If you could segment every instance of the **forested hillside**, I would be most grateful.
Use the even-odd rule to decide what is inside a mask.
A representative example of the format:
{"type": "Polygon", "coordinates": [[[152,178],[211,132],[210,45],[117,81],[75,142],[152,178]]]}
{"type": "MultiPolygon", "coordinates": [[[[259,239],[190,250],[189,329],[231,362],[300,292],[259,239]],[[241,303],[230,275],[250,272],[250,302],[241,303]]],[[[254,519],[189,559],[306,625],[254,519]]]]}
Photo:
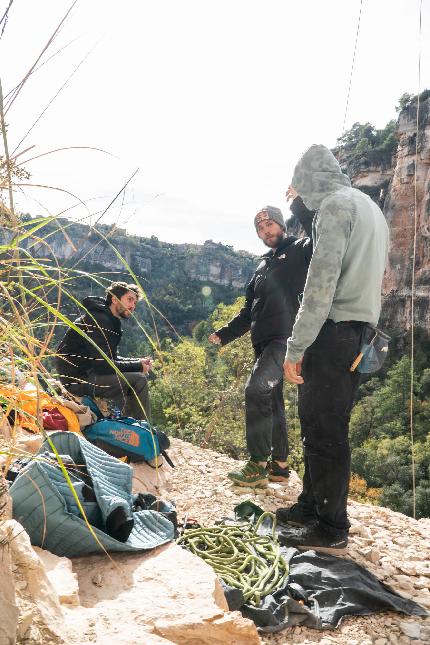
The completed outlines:
{"type": "MultiPolygon", "coordinates": [[[[128,321],[122,351],[140,355],[149,351],[152,343],[184,335],[190,335],[195,324],[209,315],[220,301],[229,305],[241,294],[255,267],[256,258],[244,251],[234,251],[232,247],[208,240],[204,245],[164,243],[155,237],[147,238],[127,234],[125,230],[102,224],[92,227],[61,218],[43,223],[39,244],[34,236],[23,237],[19,245],[55,271],[57,263],[62,267],[61,304],[63,313],[73,318],[81,313],[78,304],[86,295],[103,295],[106,287],[112,280],[138,281],[145,293],[145,298],[139,303],[136,313],[137,320],[128,321]]],[[[13,234],[10,229],[0,227],[0,242],[12,240],[13,234]]],[[[54,284],[47,294],[50,303],[56,305],[59,291],[54,284]]],[[[37,225],[37,219],[24,215],[22,220],[27,230],[37,225]]],[[[52,347],[64,331],[60,321],[55,331],[52,347]]]]}

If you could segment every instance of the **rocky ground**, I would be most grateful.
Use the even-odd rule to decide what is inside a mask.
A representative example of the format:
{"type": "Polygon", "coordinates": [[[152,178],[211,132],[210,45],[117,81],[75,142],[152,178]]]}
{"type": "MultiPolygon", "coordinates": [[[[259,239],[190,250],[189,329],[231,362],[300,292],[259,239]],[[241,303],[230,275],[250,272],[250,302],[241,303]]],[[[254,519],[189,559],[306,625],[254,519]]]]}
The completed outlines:
{"type": "MultiPolygon", "coordinates": [[[[260,641],[252,623],[243,620],[237,612],[228,612],[217,581],[209,567],[176,545],[164,547],[148,554],[117,554],[110,560],[104,556],[66,560],[30,547],[28,537],[18,524],[11,521],[0,527],[0,547],[2,543],[1,529],[14,533],[10,555],[19,613],[18,642],[28,645],[51,643],[116,645],[125,644],[160,645],[170,643],[181,645],[255,645],[259,642],[268,645],[295,643],[303,645],[401,645],[430,643],[430,618],[412,618],[393,613],[346,619],[337,630],[323,632],[297,627],[272,635],[262,635],[260,641]]],[[[187,514],[206,526],[225,516],[232,516],[234,505],[246,499],[251,499],[268,511],[295,501],[301,486],[298,477],[293,473],[288,484],[270,484],[267,490],[244,490],[232,488],[225,474],[238,464],[229,457],[174,439],[170,453],[177,467],[172,471],[165,463],[157,472],[141,465],[135,467],[134,488],[136,492],[148,490],[175,501],[180,520],[187,514]]],[[[430,519],[417,521],[384,508],[350,502],[349,513],[352,525],[348,557],[363,565],[401,594],[418,602],[430,610],[430,519]]],[[[21,438],[27,449],[37,450],[38,440],[34,436],[21,438]]],[[[0,559],[0,568],[7,565],[7,559],[0,559]]]]}
{"type": "MultiPolygon", "coordinates": [[[[406,597],[411,598],[430,610],[430,519],[415,520],[385,508],[362,504],[351,501],[348,510],[352,525],[347,557],[364,566],[387,584],[406,597]]],[[[232,488],[226,476],[228,471],[237,466],[237,462],[224,455],[192,446],[179,440],[173,440],[176,467],[168,486],[170,498],[175,499],[180,517],[186,512],[205,524],[232,513],[233,507],[242,500],[251,499],[266,510],[274,511],[277,507],[294,502],[300,490],[300,480],[295,474],[291,475],[288,485],[271,483],[266,491],[242,491],[232,488]]],[[[286,643],[330,645],[401,645],[430,643],[430,618],[423,619],[411,618],[394,613],[386,613],[362,618],[352,617],[345,620],[336,631],[322,632],[298,627],[273,635],[262,635],[262,644],[279,645],[286,643]]]]}

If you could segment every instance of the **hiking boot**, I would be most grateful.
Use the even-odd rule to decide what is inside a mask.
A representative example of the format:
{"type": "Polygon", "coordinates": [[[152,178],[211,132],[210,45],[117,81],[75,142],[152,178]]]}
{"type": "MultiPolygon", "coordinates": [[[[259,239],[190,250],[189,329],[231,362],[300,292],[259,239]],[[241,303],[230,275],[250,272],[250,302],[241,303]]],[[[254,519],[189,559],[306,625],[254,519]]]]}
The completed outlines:
{"type": "Polygon", "coordinates": [[[269,481],[276,482],[287,482],[289,478],[290,473],[288,467],[282,468],[276,461],[272,461],[268,463],[269,477],[268,475],[269,481]]]}
{"type": "Polygon", "coordinates": [[[266,487],[268,483],[268,472],[266,468],[252,461],[248,461],[243,467],[235,471],[233,471],[227,474],[228,477],[235,485],[247,487],[266,487]]]}
{"type": "Polygon", "coordinates": [[[276,509],[276,516],[277,522],[295,527],[304,527],[315,523],[317,519],[315,514],[305,511],[299,503],[296,503],[289,507],[281,508],[276,509]]]}
{"type": "Polygon", "coordinates": [[[303,528],[286,530],[278,533],[278,540],[281,545],[294,547],[301,551],[314,550],[320,552],[336,555],[341,555],[347,552],[348,539],[348,535],[345,533],[335,535],[327,532],[318,524],[314,524],[303,528]]]}

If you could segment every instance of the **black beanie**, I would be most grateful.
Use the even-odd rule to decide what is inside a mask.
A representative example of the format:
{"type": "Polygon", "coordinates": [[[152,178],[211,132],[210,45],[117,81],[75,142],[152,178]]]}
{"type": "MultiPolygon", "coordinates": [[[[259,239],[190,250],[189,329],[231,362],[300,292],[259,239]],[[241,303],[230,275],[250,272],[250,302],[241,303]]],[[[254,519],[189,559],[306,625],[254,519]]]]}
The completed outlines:
{"type": "Polygon", "coordinates": [[[256,229],[261,221],[267,220],[271,220],[276,222],[285,232],[286,228],[283,216],[281,211],[279,208],[271,206],[266,206],[257,213],[254,219],[254,224],[256,229]]]}

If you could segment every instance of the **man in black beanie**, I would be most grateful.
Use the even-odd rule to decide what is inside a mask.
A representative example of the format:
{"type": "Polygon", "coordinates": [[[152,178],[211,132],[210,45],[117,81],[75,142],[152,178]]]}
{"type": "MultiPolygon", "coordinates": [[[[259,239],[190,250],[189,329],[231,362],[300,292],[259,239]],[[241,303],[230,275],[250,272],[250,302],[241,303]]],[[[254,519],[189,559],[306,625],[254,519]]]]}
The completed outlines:
{"type": "MultiPolygon", "coordinates": [[[[237,485],[254,487],[267,485],[268,481],[287,481],[289,474],[287,465],[288,441],[283,392],[283,364],[287,339],[290,335],[299,306],[299,296],[303,291],[312,251],[312,244],[308,237],[299,239],[293,236],[287,236],[283,215],[279,208],[268,205],[258,212],[253,221],[258,235],[270,250],[264,255],[246,289],[245,304],[239,313],[226,325],[209,336],[209,341],[215,344],[225,345],[251,330],[251,337],[256,359],[245,389],[246,425],[246,439],[250,460],[241,468],[227,475],[237,485]]],[[[295,197],[291,209],[307,232],[310,236],[313,213],[306,208],[300,198],[290,191],[286,196],[295,197]]]]}

